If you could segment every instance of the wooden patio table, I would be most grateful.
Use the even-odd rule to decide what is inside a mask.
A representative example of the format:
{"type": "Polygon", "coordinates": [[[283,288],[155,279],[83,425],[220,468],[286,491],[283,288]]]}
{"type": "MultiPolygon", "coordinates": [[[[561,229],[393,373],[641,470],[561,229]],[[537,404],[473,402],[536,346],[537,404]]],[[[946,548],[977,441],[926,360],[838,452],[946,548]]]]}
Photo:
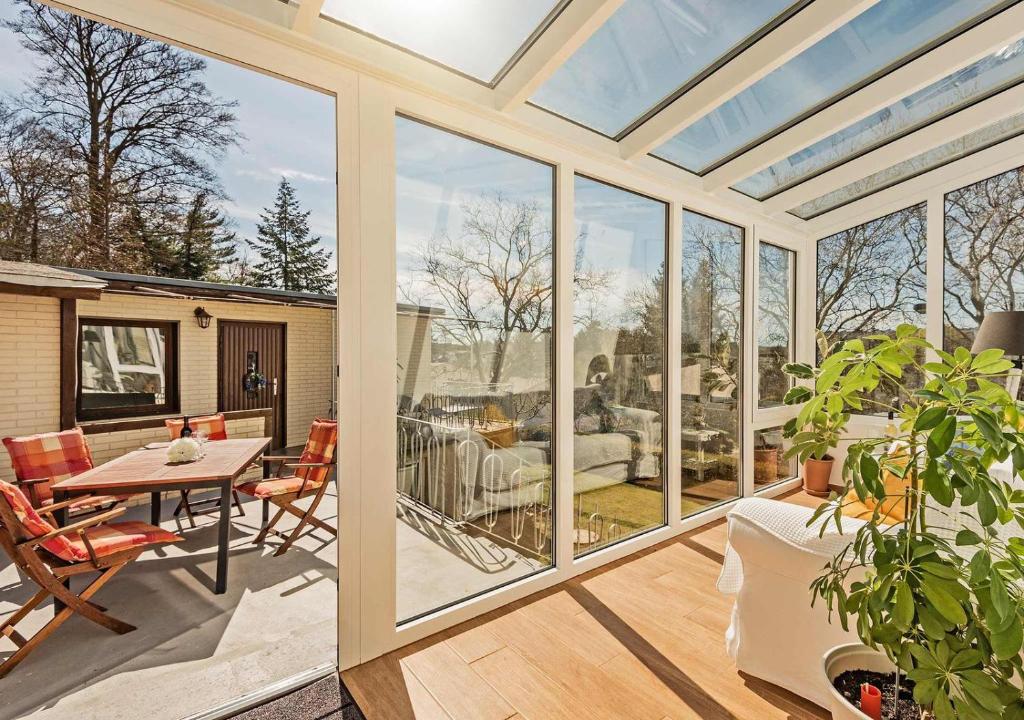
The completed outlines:
{"type": "MultiPolygon", "coordinates": [[[[211,441],[204,444],[205,455],[197,461],[185,463],[169,463],[166,454],[166,445],[133,451],[83,473],[54,484],[52,488],[55,503],[68,497],[85,494],[120,495],[151,492],[151,524],[160,525],[161,493],[166,491],[220,488],[221,494],[218,533],[218,549],[215,594],[222,594],[226,591],[228,563],[228,545],[232,489],[235,482],[270,445],[271,437],[211,441]]],[[[66,521],[66,510],[59,510],[57,520],[62,527],[66,521]]]]}

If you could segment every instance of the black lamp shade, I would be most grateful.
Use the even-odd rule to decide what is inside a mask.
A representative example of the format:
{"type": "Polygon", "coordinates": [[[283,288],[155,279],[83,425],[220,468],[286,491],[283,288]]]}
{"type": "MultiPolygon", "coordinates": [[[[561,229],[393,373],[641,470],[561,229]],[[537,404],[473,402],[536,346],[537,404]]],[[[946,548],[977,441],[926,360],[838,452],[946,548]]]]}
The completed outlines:
{"type": "Polygon", "coordinates": [[[998,311],[987,312],[976,335],[971,351],[976,354],[988,349],[998,348],[1003,350],[1006,356],[1019,357],[1024,356],[1024,311],[998,311]]]}
{"type": "Polygon", "coordinates": [[[209,328],[213,316],[206,311],[203,307],[196,307],[194,312],[198,325],[203,329],[209,328]]]}

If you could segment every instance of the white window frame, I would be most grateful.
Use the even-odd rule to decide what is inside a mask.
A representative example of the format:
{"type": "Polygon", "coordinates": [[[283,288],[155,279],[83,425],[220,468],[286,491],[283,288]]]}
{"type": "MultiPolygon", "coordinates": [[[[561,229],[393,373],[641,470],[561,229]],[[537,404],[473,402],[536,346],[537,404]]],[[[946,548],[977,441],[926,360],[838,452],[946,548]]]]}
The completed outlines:
{"type": "MultiPolygon", "coordinates": [[[[800,221],[766,216],[756,202],[731,191],[707,193],[700,179],[647,156],[623,161],[614,143],[582,130],[568,134],[548,115],[527,106],[508,114],[487,107],[489,94],[412,58],[394,58],[393,48],[366,45],[367,54],[337,51],[315,33],[307,36],[290,28],[294,9],[282,3],[258,4],[258,17],[225,3],[208,0],[64,0],[62,6],[96,19],[330,93],[336,97],[337,131],[339,274],[338,355],[341,372],[338,401],[340,419],[338,536],[339,594],[339,667],[347,668],[719,518],[736,502],[730,501],[680,519],[679,434],[679,369],[680,287],[678,260],[684,208],[739,226],[744,230],[744,320],[743,377],[747,390],[753,374],[754,273],[760,231],[775,244],[807,249],[808,238],[800,221]],[[395,467],[394,401],[395,375],[381,358],[395,357],[395,283],[394,116],[405,115],[556,166],[556,357],[572,358],[572,246],[564,240],[573,238],[573,176],[579,174],[663,201],[669,206],[666,379],[669,412],[665,470],[669,524],[574,560],[570,532],[572,520],[571,364],[556,358],[556,527],[555,567],[398,627],[395,621],[395,525],[393,473],[379,469],[395,467]],[[413,66],[431,81],[418,85],[374,66],[374,55],[388,55],[391,66],[413,66]]],[[[742,467],[751,468],[753,393],[742,393],[742,467]]],[[[743,473],[743,496],[753,494],[752,473],[743,473]]],[[[798,286],[807,287],[806,268],[798,274],[798,286]]],[[[771,494],[785,492],[793,484],[770,487],[771,494]]]]}

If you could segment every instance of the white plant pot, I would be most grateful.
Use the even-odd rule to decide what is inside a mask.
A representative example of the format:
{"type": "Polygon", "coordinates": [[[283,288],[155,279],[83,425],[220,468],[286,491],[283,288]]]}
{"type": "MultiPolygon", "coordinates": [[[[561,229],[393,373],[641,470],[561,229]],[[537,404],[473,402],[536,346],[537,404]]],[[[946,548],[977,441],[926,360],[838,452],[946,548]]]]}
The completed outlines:
{"type": "Polygon", "coordinates": [[[826,652],[823,658],[823,668],[827,683],[831,701],[830,706],[833,720],[870,720],[870,718],[849,702],[833,685],[834,679],[844,672],[851,670],[865,670],[883,673],[895,672],[896,667],[885,654],[871,649],[859,643],[852,643],[837,646],[826,652]]]}

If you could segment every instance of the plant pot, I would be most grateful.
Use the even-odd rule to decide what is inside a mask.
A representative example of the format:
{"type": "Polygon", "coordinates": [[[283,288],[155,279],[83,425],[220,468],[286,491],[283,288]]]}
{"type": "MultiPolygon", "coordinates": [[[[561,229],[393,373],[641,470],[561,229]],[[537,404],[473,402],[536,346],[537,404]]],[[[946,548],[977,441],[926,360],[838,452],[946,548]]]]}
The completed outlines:
{"type": "Polygon", "coordinates": [[[754,450],[754,480],[755,484],[770,484],[776,482],[778,478],[778,448],[761,448],[754,450]]]}
{"type": "Polygon", "coordinates": [[[803,469],[803,488],[806,493],[816,497],[828,497],[830,493],[829,481],[831,476],[834,460],[831,456],[826,456],[821,460],[809,458],[805,461],[803,469]]]}
{"type": "Polygon", "coordinates": [[[883,673],[895,672],[895,665],[882,653],[871,649],[859,643],[850,643],[837,646],[826,652],[823,658],[823,669],[829,692],[832,716],[833,720],[872,720],[851,703],[834,687],[833,680],[844,672],[851,670],[865,670],[883,673]]]}

